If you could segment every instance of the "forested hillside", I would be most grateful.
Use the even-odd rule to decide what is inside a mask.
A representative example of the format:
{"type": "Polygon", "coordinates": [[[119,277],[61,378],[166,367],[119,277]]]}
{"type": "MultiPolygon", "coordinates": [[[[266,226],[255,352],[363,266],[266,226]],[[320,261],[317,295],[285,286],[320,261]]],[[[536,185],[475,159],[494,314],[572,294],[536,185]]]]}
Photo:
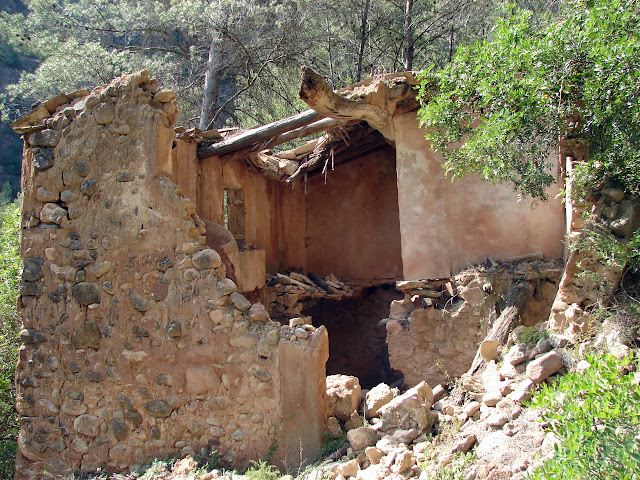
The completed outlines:
{"type": "MultiPolygon", "coordinates": [[[[298,71],[305,63],[327,76],[336,89],[376,74],[446,65],[450,61],[458,46],[489,35],[494,17],[501,11],[502,0],[320,0],[185,0],[122,0],[1,0],[0,6],[0,92],[2,103],[2,149],[0,160],[0,185],[9,180],[15,194],[18,188],[21,144],[7,127],[7,122],[27,112],[32,105],[56,94],[107,83],[115,76],[148,67],[164,86],[177,92],[181,114],[179,123],[204,129],[226,125],[249,127],[294,113],[304,108],[297,98],[298,71]]],[[[554,12],[560,0],[519,0],[519,4],[538,13],[554,12]]]]}

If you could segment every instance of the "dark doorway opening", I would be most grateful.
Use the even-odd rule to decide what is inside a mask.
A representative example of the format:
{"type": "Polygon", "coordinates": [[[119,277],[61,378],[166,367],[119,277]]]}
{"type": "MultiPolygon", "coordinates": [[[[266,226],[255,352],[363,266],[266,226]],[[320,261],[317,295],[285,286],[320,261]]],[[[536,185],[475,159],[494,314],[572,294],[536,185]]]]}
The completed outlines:
{"type": "Polygon", "coordinates": [[[315,327],[323,325],[327,328],[329,337],[329,357],[326,368],[328,374],[346,374],[358,377],[362,388],[371,388],[382,382],[391,384],[402,376],[390,368],[386,339],[386,328],[378,323],[383,319],[388,318],[390,302],[404,297],[395,289],[395,283],[366,288],[359,296],[343,300],[319,299],[311,306],[304,310],[302,314],[311,316],[315,327]]]}

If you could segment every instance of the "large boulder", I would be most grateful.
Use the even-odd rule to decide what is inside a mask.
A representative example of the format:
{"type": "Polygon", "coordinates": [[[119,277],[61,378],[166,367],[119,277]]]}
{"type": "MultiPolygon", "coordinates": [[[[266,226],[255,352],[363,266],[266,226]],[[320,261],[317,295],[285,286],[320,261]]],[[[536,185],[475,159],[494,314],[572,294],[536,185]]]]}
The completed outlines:
{"type": "Polygon", "coordinates": [[[365,406],[365,417],[368,419],[378,416],[380,408],[390,402],[394,397],[394,392],[389,386],[383,383],[381,383],[366,393],[365,406]]]}
{"type": "Polygon", "coordinates": [[[347,438],[352,447],[354,451],[358,451],[363,450],[368,447],[375,446],[378,440],[378,436],[376,430],[370,427],[362,427],[354,429],[347,432],[347,438]]]}
{"type": "Polygon", "coordinates": [[[328,376],[326,380],[326,411],[327,417],[335,416],[341,420],[345,421],[350,419],[352,413],[358,409],[360,399],[361,389],[358,378],[353,376],[337,374],[328,376]]]}
{"type": "Polygon", "coordinates": [[[433,404],[433,392],[427,383],[423,381],[403,394],[395,398],[381,408],[380,412],[382,423],[382,430],[386,431],[393,428],[410,429],[414,428],[420,431],[430,427],[435,420],[429,411],[433,404]]]}

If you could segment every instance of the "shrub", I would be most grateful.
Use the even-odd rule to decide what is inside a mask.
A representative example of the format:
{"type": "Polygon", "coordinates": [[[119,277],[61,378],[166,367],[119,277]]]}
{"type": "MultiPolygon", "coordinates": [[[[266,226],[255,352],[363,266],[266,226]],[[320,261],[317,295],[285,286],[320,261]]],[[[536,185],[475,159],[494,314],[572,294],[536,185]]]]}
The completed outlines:
{"type": "Polygon", "coordinates": [[[256,462],[252,462],[251,467],[247,470],[246,475],[249,480],[276,480],[280,477],[280,473],[276,467],[267,463],[265,460],[260,460],[256,462]]]}
{"type": "MultiPolygon", "coordinates": [[[[595,193],[607,183],[619,187],[631,195],[640,196],[640,95],[640,19],[637,0],[566,0],[557,17],[536,16],[508,2],[489,39],[459,48],[452,62],[440,71],[427,70],[421,74],[419,119],[434,147],[442,153],[446,172],[458,178],[473,173],[493,182],[510,182],[522,196],[547,199],[547,187],[557,181],[556,169],[547,159],[561,146],[564,154],[583,160],[574,165],[572,196],[579,201],[590,201],[595,193]]],[[[613,237],[596,233],[589,238],[595,248],[605,259],[626,262],[630,268],[640,269],[640,233],[637,228],[629,246],[613,237]]]]}
{"type": "Polygon", "coordinates": [[[544,420],[550,422],[550,430],[559,437],[560,443],[556,445],[554,457],[543,464],[532,476],[531,480],[553,479],[564,480],[598,479],[635,480],[640,479],[640,386],[634,376],[626,371],[625,366],[629,366],[631,358],[619,360],[609,354],[586,358],[592,366],[584,373],[572,373],[562,378],[553,386],[543,386],[541,392],[532,401],[532,407],[544,409],[544,420]]]}

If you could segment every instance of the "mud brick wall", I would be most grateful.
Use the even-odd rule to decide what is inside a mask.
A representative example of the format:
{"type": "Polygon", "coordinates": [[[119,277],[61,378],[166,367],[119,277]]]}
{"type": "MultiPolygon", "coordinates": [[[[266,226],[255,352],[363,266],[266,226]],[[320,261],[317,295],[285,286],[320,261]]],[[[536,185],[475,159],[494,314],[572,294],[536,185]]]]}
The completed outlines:
{"type": "Polygon", "coordinates": [[[251,305],[228,278],[218,253],[205,245],[205,228],[192,203],[162,174],[171,172],[172,125],[177,116],[174,92],[159,90],[157,82],[144,71],[118,79],[92,92],[59,97],[22,120],[24,136],[22,253],[25,265],[20,290],[20,310],[24,325],[17,374],[19,412],[21,416],[16,478],[42,478],[44,470],[54,474],[97,469],[126,469],[160,455],[181,456],[215,448],[230,465],[241,466],[264,455],[279,441],[274,459],[295,466],[301,447],[310,458],[316,455],[324,427],[324,368],[328,353],[326,329],[307,326],[307,335],[296,335],[287,327],[271,321],[261,304],[251,305]],[[282,415],[297,407],[295,417],[282,415]]]}

